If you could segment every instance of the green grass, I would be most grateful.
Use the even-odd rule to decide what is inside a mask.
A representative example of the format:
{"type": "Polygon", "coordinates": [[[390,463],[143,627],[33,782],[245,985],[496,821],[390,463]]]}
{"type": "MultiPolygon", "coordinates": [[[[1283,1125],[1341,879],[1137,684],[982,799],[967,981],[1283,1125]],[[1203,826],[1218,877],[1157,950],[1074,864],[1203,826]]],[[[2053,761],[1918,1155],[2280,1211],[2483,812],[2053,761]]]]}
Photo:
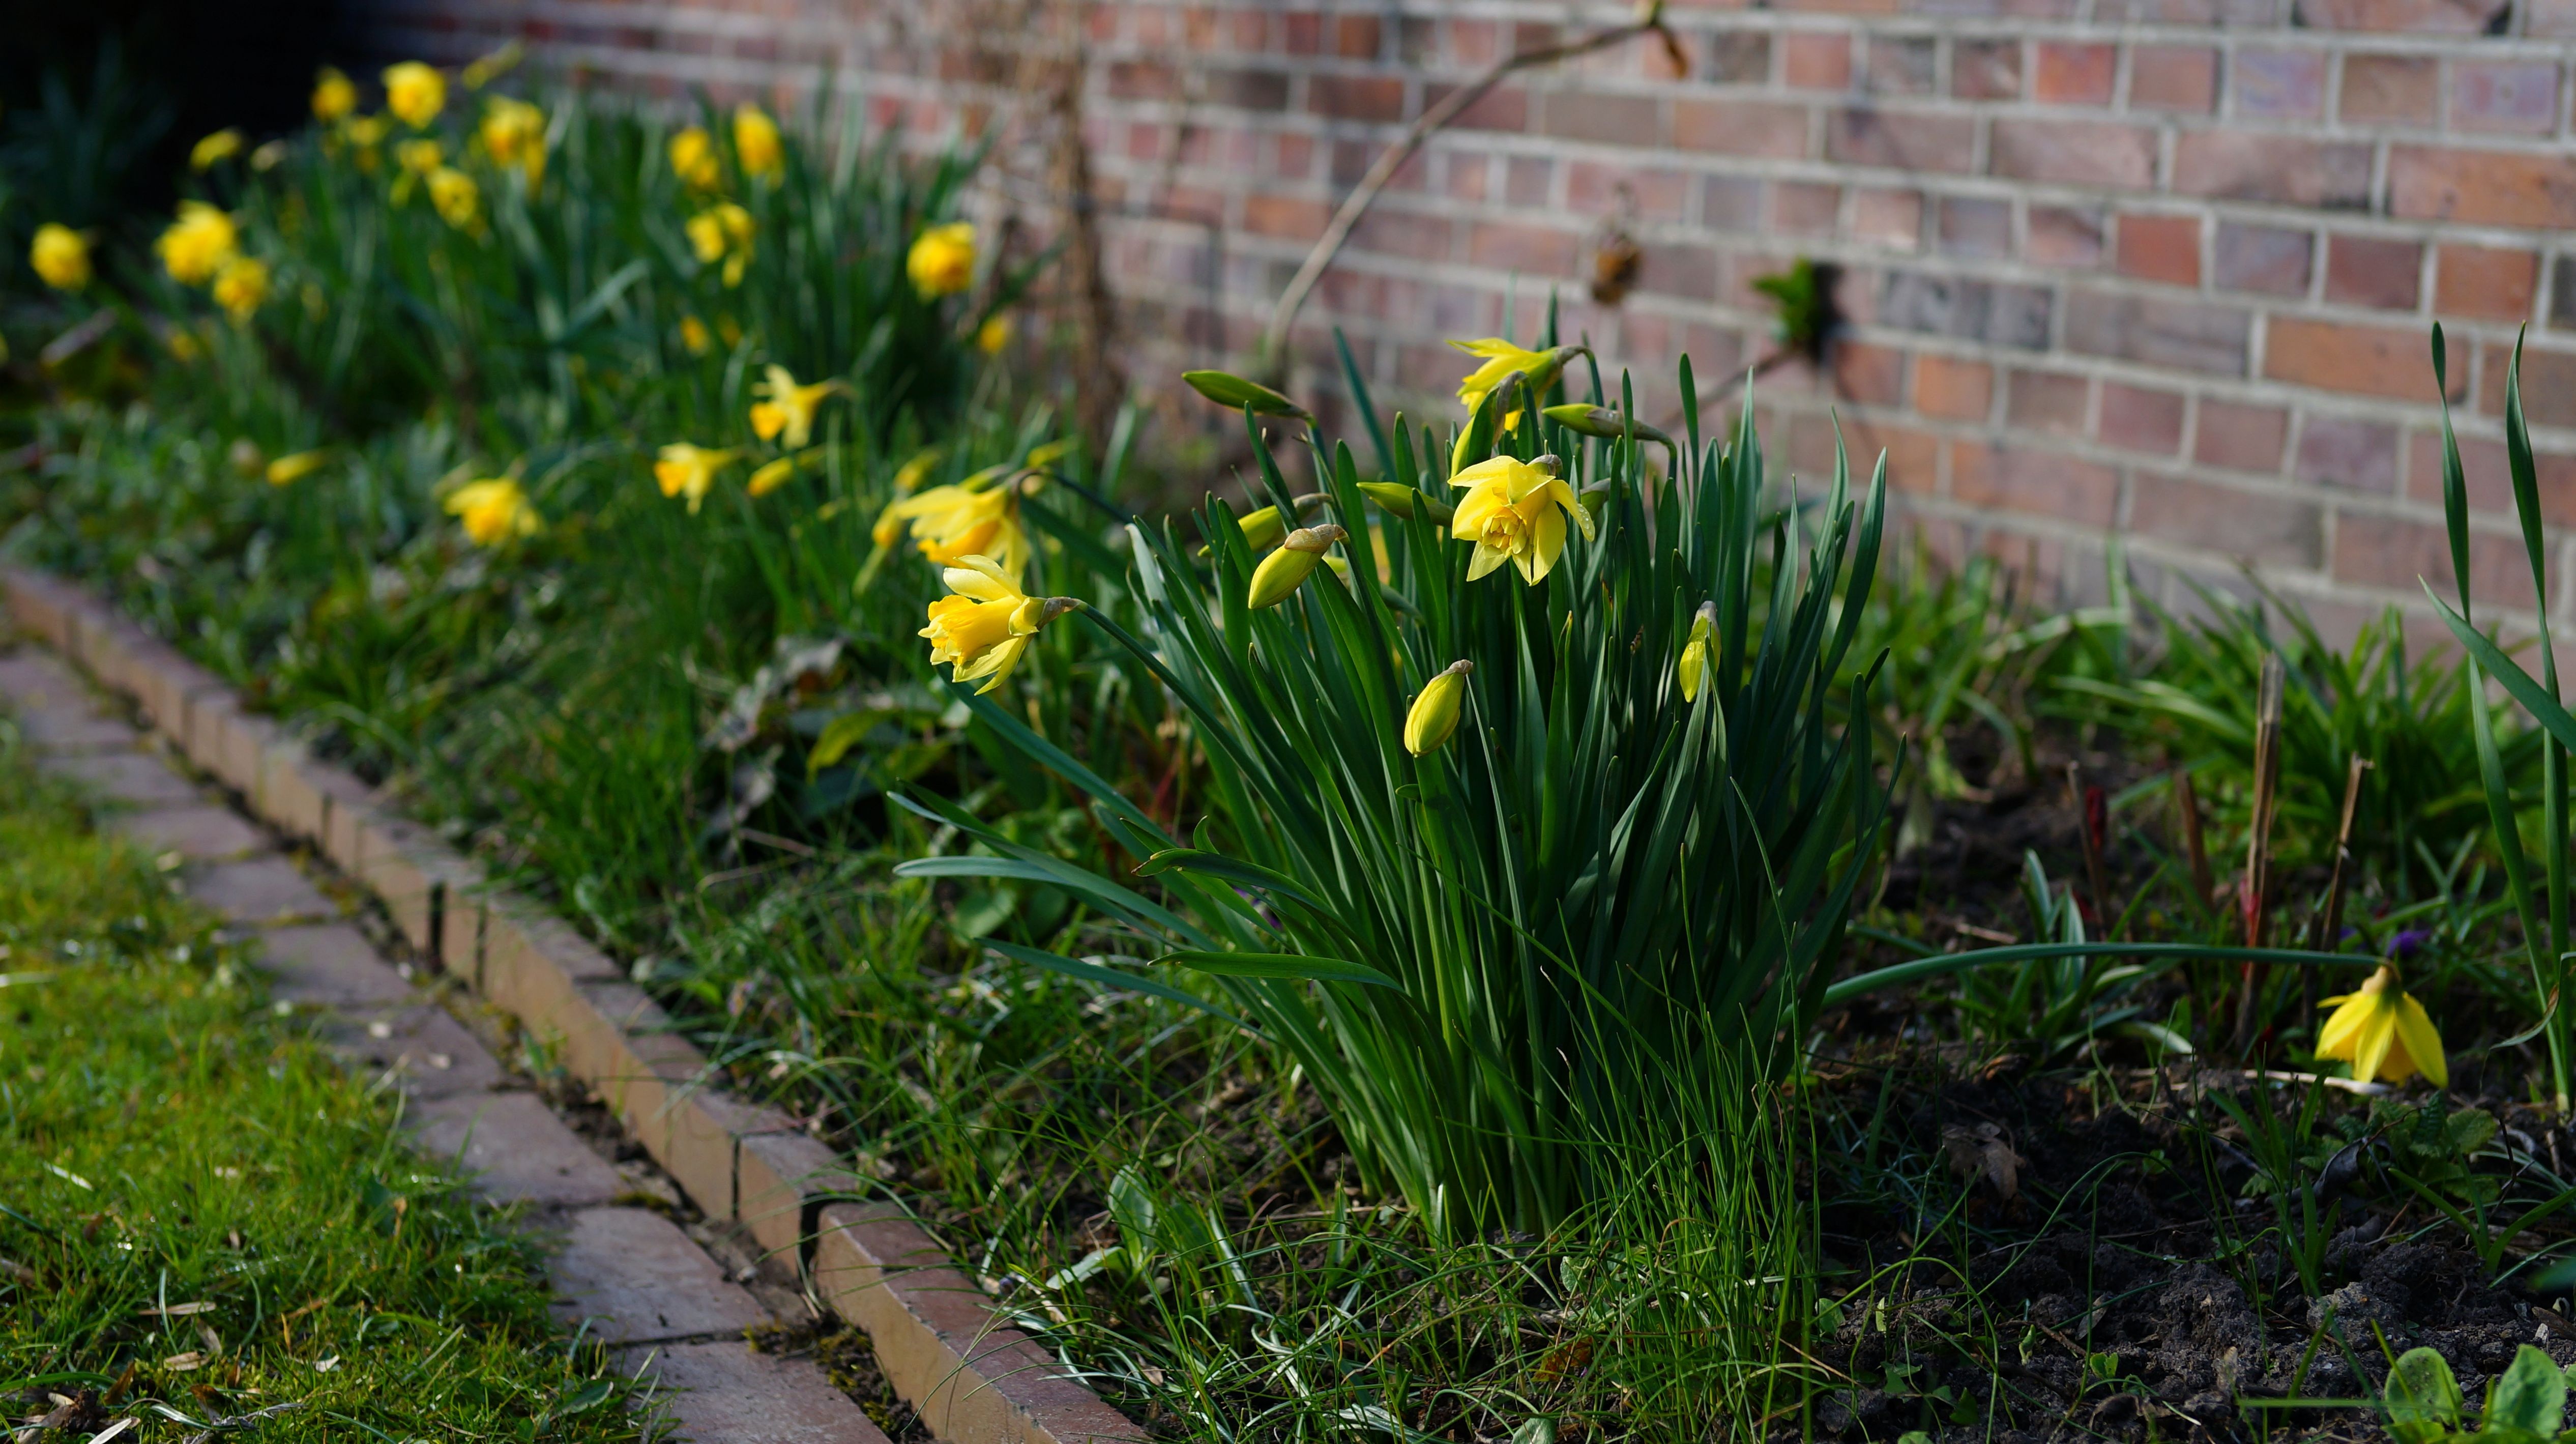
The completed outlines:
{"type": "Polygon", "coordinates": [[[639,1435],[621,1384],[596,1346],[576,1347],[548,1319],[537,1257],[504,1216],[470,1198],[451,1169],[412,1154],[396,1126],[397,1098],[368,1088],[267,1007],[245,960],[139,851],[90,833],[75,799],[34,779],[0,719],[0,1085],[0,1390],[13,1421],[73,1400],[81,1439],[130,1414],[143,1421],[125,1440],[186,1439],[216,1419],[279,1410],[256,1426],[267,1441],[440,1438],[622,1440],[639,1435]]]}

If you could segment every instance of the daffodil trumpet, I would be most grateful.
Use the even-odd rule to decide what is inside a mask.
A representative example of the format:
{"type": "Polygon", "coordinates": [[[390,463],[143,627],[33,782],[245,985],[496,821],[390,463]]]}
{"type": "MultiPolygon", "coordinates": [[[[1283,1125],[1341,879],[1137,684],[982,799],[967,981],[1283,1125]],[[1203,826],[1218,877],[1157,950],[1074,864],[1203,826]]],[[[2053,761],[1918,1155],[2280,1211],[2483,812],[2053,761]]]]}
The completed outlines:
{"type": "Polygon", "coordinates": [[[1473,671],[1473,662],[1461,659],[1430,680],[1408,709],[1401,736],[1407,751],[1418,758],[1443,747],[1457,728],[1463,708],[1468,675],[1473,671]]]}
{"type": "Polygon", "coordinates": [[[2401,1082],[2419,1071],[2437,1087],[2447,1087],[2447,1065],[2442,1042],[2421,1003],[2402,990],[2393,967],[2383,964],[2354,993],[2323,1001],[2334,1009],[2319,1032],[2315,1057],[2348,1062],[2353,1080],[2401,1082]]]}
{"type": "Polygon", "coordinates": [[[1313,528],[1301,528],[1288,533],[1279,546],[1265,557],[1253,572],[1249,588],[1249,607],[1261,611],[1284,602],[1310,576],[1332,545],[1347,539],[1348,533],[1342,526],[1329,525],[1313,528]]]}

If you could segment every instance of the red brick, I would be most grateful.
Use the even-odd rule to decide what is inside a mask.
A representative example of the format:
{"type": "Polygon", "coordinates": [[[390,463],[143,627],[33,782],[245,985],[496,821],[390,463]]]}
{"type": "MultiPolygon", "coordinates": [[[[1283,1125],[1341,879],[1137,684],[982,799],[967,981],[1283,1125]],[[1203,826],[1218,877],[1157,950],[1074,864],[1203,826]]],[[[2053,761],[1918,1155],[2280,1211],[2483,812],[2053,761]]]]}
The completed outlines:
{"type": "Polygon", "coordinates": [[[2090,401],[2090,380],[2079,374],[2018,370],[2011,373],[2006,420],[2014,429],[2079,437],[2085,432],[2090,401]]]}
{"type": "MultiPolygon", "coordinates": [[[[2446,601],[2456,599],[2448,535],[2443,525],[2347,511],[2338,517],[2331,574],[2340,581],[2385,589],[2410,597],[2421,597],[2425,582],[2446,601]]],[[[2527,611],[2536,605],[2531,573],[2519,537],[2476,530],[2469,538],[2472,596],[2481,603],[2527,611]]]]}
{"type": "Polygon", "coordinates": [[[2184,416],[2184,396],[2174,392],[2106,380],[2103,385],[2097,437],[2107,445],[2164,456],[2172,455],[2180,448],[2184,416]]]}
{"type": "Polygon", "coordinates": [[[1253,191],[1244,198],[1244,227],[1253,233],[1299,239],[1311,239],[1321,236],[1329,220],[1331,209],[1325,202],[1253,191]]]}
{"type": "Polygon", "coordinates": [[[1642,146],[1658,143],[1657,103],[1649,97],[1608,95],[1575,91],[1557,91],[1548,95],[1542,128],[1546,134],[1579,141],[1642,146]]]}
{"type": "Polygon", "coordinates": [[[1872,38],[1867,51],[1866,89],[1875,94],[1924,95],[1938,93],[1936,68],[1937,42],[1931,37],[1878,36],[1872,38]]]}
{"type": "Polygon", "coordinates": [[[1803,159],[1808,153],[1809,112],[1806,106],[1763,101],[1679,99],[1672,104],[1673,145],[1683,150],[1780,159],[1803,159]]]}
{"type": "Polygon", "coordinates": [[[1914,408],[1924,416],[1950,420],[1985,421],[1991,413],[1995,374],[1989,365],[1976,361],[1927,353],[1916,356],[1914,367],[1914,408]]]}
{"type": "MultiPolygon", "coordinates": [[[[1448,129],[1460,131],[1494,131],[1514,133],[1526,131],[1529,124],[1530,98],[1527,90],[1506,85],[1494,88],[1468,105],[1448,125],[1448,129]]],[[[1440,83],[1425,83],[1423,101],[1426,109],[1447,98],[1458,87],[1440,83]]]]}
{"type": "Polygon", "coordinates": [[[1468,255],[1472,264],[1539,275],[1563,275],[1572,273],[1582,238],[1578,233],[1516,222],[1476,221],[1469,235],[1468,255]]]}
{"type": "Polygon", "coordinates": [[[2019,98],[2022,87],[2022,44],[2018,41],[1958,41],[1954,49],[1951,93],[1966,100],[2001,100],[2019,98]]]}
{"type": "Polygon", "coordinates": [[[2105,215],[2098,209],[2034,205],[2029,210],[2026,258],[2034,263],[2070,267],[2091,267],[2100,264],[2104,253],[2105,215]]]}
{"type": "Polygon", "coordinates": [[[1292,55],[1318,55],[1323,49],[1323,16],[1310,11],[1289,12],[1280,17],[1283,50],[1292,55]]]}
{"type": "Polygon", "coordinates": [[[1784,181],[1773,185],[1772,222],[1774,229],[1788,234],[1812,236],[1829,235],[1835,232],[1841,192],[1839,187],[1830,184],[1784,181]]]}
{"type": "Polygon", "coordinates": [[[1949,255],[1987,259],[2008,258],[2012,252],[2013,232],[2012,203],[2008,200],[1974,197],[1950,196],[1941,202],[1939,234],[1941,251],[1949,255]]]}
{"type": "Polygon", "coordinates": [[[1567,202],[1574,210],[1588,215],[1612,212],[1624,205],[1634,207],[1636,216],[1649,221],[1678,222],[1683,219],[1691,189],[1691,178],[1677,171],[1655,167],[1612,165],[1577,159],[1568,166],[1567,202]]]}
{"type": "Polygon", "coordinates": [[[2491,33],[2494,18],[2506,9],[2511,0],[2302,0],[2299,15],[2312,28],[2330,31],[2438,33],[2473,35],[2491,33]]]}
{"type": "Polygon", "coordinates": [[[2529,319],[2537,287],[2538,255],[2529,250],[2444,243],[2437,248],[2435,306],[2437,316],[2506,321],[2529,319]]]}
{"type": "Polygon", "coordinates": [[[2200,403],[2193,455],[2195,461],[2208,467],[2271,474],[2279,470],[2288,427],[2288,414],[2283,408],[2239,403],[2204,397],[2200,403]]]}
{"type": "Polygon", "coordinates": [[[2557,125],[2559,72],[2555,60],[2455,62],[2452,69],[2450,123],[2455,130],[2547,135],[2557,125]]]}
{"type": "MultiPolygon", "coordinates": [[[[2466,494],[2472,512],[2499,517],[2515,517],[2516,508],[2506,450],[2501,441],[2471,434],[2458,437],[2466,494]]],[[[2544,453],[2535,456],[2535,489],[2543,522],[2553,528],[2576,523],[2576,458],[2544,453]]],[[[2408,439],[2407,494],[2428,505],[2441,505],[2443,487],[2442,442],[2438,429],[2425,428],[2414,431],[2408,439]]]]}
{"type": "Polygon", "coordinates": [[[2436,117],[2440,85],[2439,62],[2431,57],[2351,54],[2344,57],[2338,116],[2347,123],[2388,123],[2430,125],[2436,117]]]}
{"type": "Polygon", "coordinates": [[[2030,98],[2044,104],[2107,105],[2112,97],[2117,72],[2118,48],[2110,44],[2043,42],[2036,44],[2030,98]]]}
{"type": "Polygon", "coordinates": [[[1377,17],[1362,15],[1343,15],[1336,18],[1335,35],[1335,51],[1344,58],[1361,59],[1374,58],[1379,55],[1382,42],[1381,22],[1377,17]]]}
{"type": "MultiPolygon", "coordinates": [[[[2328,390],[2421,403],[2437,400],[2426,335],[2412,328],[2394,328],[2280,316],[2272,317],[2266,344],[2264,374],[2272,379],[2328,390]]],[[[2455,360],[2450,372],[2455,388],[2466,385],[2465,342],[2452,337],[2455,360]]]]}
{"type": "Polygon", "coordinates": [[[1919,246],[1924,198],[1917,191],[1863,188],[1855,190],[1852,235],[1857,240],[1910,251],[1919,246]]]}
{"type": "Polygon", "coordinates": [[[1308,74],[1307,110],[1331,118],[1383,123],[1401,120],[1405,112],[1405,83],[1396,77],[1321,73],[1308,74]]]}
{"type": "Polygon", "coordinates": [[[2304,568],[2317,564],[2322,546],[2322,509],[2313,502],[2220,486],[2186,478],[2139,473],[2133,480],[2129,528],[2133,532],[2256,562],[2304,568]]]}
{"type": "Polygon", "coordinates": [[[1545,157],[1511,156],[1506,165],[1505,201],[1516,208],[1546,205],[1552,193],[1554,163],[1545,157]]]}
{"type": "Polygon", "coordinates": [[[1445,218],[1392,209],[1382,205],[1371,210],[1353,231],[1349,243],[1360,250],[1429,261],[1445,260],[1451,252],[1451,226],[1445,218]]]}
{"type": "Polygon", "coordinates": [[[2559,153],[2509,153],[2446,147],[2400,145],[2392,147],[2389,162],[2389,212],[2402,219],[2448,220],[2468,224],[2559,230],[2576,228],[2576,160],[2559,153]]]}
{"type": "Polygon", "coordinates": [[[2065,344],[2073,352],[2219,376],[2238,377],[2246,374],[2252,316],[2244,309],[2185,298],[2124,294],[2081,287],[2071,288],[2066,309],[2065,344]]]}
{"type": "Polygon", "coordinates": [[[1842,163],[1907,170],[1967,173],[1974,167],[1975,119],[1967,116],[1912,113],[1864,106],[1837,109],[1827,118],[1826,157],[1842,163]]]}
{"type": "Polygon", "coordinates": [[[1704,78],[1715,83],[1735,85],[1760,85],[1770,77],[1771,37],[1762,31],[1735,30],[1721,32],[1709,38],[1704,78]]]}
{"type": "Polygon", "coordinates": [[[2230,69],[2236,114],[2250,118],[2314,120],[2323,117],[2328,59],[2324,50],[2245,48],[2234,54],[2230,69]]]}
{"type": "MultiPolygon", "coordinates": [[[[2548,427],[2576,426],[2576,355],[2527,347],[2522,358],[2521,391],[2526,415],[2532,425],[2548,427]]],[[[2482,366],[2484,381],[2480,394],[2480,409],[2491,416],[2503,415],[2512,350],[2511,344],[2490,344],[2485,348],[2482,366]]]]}
{"type": "Polygon", "coordinates": [[[1715,294],[1718,282],[1715,254],[1701,245],[1648,242],[1644,244],[1637,288],[1649,293],[1703,300],[1715,294]]]}
{"type": "Polygon", "coordinates": [[[2054,119],[1996,119],[1991,131],[1991,171],[1998,176],[2099,187],[2146,188],[2154,182],[2157,142],[2151,128],[2107,122],[2054,119]]]}
{"type": "Polygon", "coordinates": [[[2110,469],[2065,454],[1955,440],[1949,451],[1953,498],[1966,504],[2049,516],[2093,530],[2107,529],[2114,523],[2118,492],[2118,478],[2110,469]]]}
{"type": "Polygon", "coordinates": [[[2423,247],[2419,242],[2340,234],[2330,237],[2325,295],[2330,302],[2406,311],[2415,309],[2420,299],[2423,247]]]}
{"type": "Polygon", "coordinates": [[[2217,82],[2217,52],[2209,47],[2144,45],[2132,48],[2131,107],[2187,114],[2209,114],[2214,107],[2217,82]]]}
{"type": "Polygon", "coordinates": [[[2200,277],[2200,218],[2194,215],[2168,216],[2123,213],[2119,218],[2116,266],[2122,273],[2143,279],[2185,286],[2198,286],[2200,277]]]}
{"type": "Polygon", "coordinates": [[[1905,353],[1895,348],[1857,341],[1843,341],[1833,347],[1832,369],[1840,394],[1855,404],[1895,406],[1901,404],[1905,393],[1904,381],[1905,353]]]}
{"type": "Polygon", "coordinates": [[[1852,72],[1850,39],[1848,34],[1796,31],[1783,35],[1783,81],[1790,87],[1803,89],[1844,90],[1850,86],[1852,72]]]}
{"type": "Polygon", "coordinates": [[[2395,494],[2399,448],[2396,426],[2352,417],[2310,415],[2303,425],[2294,466],[2294,478],[2305,484],[2386,496],[2395,494]]]}
{"type": "Polygon", "coordinates": [[[2221,222],[2213,244],[2212,280],[2217,289],[2302,297],[2307,292],[2312,272],[2314,237],[2309,231],[2221,222]]]}
{"type": "Polygon", "coordinates": [[[2372,151],[2368,144],[2320,142],[2296,136],[2230,129],[2185,131],[2177,140],[2172,187],[2179,193],[2213,198],[2268,202],[2302,207],[2357,208],[2369,202],[2372,151]]]}

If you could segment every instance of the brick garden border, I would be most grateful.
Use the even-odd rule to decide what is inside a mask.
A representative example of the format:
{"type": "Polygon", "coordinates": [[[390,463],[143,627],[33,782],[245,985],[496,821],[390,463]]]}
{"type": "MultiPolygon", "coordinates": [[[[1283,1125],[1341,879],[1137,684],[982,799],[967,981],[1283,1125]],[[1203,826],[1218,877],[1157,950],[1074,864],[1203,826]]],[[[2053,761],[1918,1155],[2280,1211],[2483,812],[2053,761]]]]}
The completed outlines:
{"type": "Polygon", "coordinates": [[[735,1098],[710,1085],[711,1063],[613,960],[533,900],[489,882],[477,866],[395,811],[353,774],[320,759],[277,722],[244,709],[233,689],[78,585],[27,568],[0,567],[0,598],[17,622],[111,690],[130,696],[184,757],[239,794],[251,812],[282,832],[311,839],[325,857],[383,901],[399,931],[417,950],[538,1036],[559,1038],[562,1066],[586,1083],[707,1217],[740,1223],[765,1252],[796,1261],[820,1303],[869,1336],[886,1379],[938,1438],[958,1444],[1142,1444],[1146,1432],[1100,1400],[1043,1347],[1013,1326],[925,1231],[893,1203],[852,1201],[868,1192],[831,1150],[777,1110],[735,1098]]]}

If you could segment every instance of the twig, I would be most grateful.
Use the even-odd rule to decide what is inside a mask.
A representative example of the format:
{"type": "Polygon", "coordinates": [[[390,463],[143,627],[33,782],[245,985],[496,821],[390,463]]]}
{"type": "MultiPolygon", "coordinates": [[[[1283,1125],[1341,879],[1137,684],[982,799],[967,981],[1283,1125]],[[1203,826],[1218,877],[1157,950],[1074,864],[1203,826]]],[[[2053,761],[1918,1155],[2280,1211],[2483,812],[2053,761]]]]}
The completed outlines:
{"type": "MultiPolygon", "coordinates": [[[[2375,764],[2356,753],[2351,757],[2326,900],[2311,929],[2309,945],[2310,951],[2332,951],[2340,936],[2345,897],[2345,874],[2363,774],[2375,764]]],[[[2303,979],[2302,1013],[2313,1014],[2315,986],[2313,972],[2303,979]]]]}
{"type": "Polygon", "coordinates": [[[1651,33],[1662,39],[1677,68],[1685,68],[1678,42],[1661,19],[1662,0],[1649,0],[1633,22],[1574,41],[1515,52],[1496,63],[1478,78],[1431,105],[1375,161],[1340,207],[1283,293],[1264,332],[1258,353],[1259,365],[1275,379],[1284,373],[1286,337],[1302,305],[1376,198],[1428,138],[1482,98],[1506,76],[1516,71],[1577,58],[1651,33]]]}
{"type": "Polygon", "coordinates": [[[2211,905],[2216,890],[2205,846],[2201,814],[2194,785],[2187,770],[2176,769],[2173,778],[2172,794],[2192,883],[2198,899],[2203,906],[2211,905]]]}
{"type": "MultiPolygon", "coordinates": [[[[2278,651],[2264,656],[2258,688],[2258,721],[2246,868],[2240,902],[2247,947],[2263,948],[2268,928],[2268,889],[2271,860],[2271,831],[2277,804],[2285,667],[2278,651]]],[[[2261,966],[2250,960],[2244,965],[2236,1028],[2236,1044],[2240,1054],[2250,1047],[2261,966]]]]}

